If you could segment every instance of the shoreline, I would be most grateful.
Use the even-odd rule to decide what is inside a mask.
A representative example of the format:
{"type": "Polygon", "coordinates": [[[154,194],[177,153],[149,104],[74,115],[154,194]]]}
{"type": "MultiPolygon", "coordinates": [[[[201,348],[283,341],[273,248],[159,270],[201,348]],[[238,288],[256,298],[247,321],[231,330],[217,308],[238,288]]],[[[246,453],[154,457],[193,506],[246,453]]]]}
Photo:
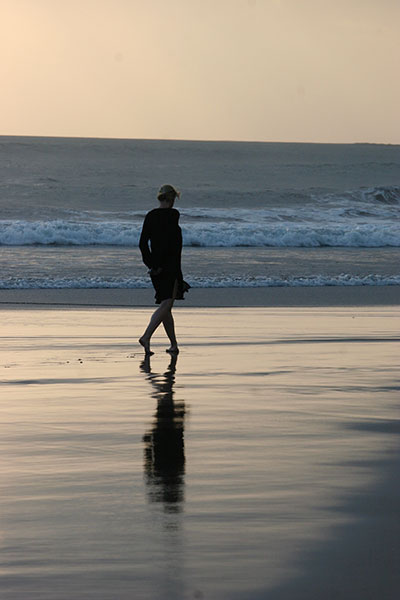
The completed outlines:
{"type": "MultiPolygon", "coordinates": [[[[213,308],[220,307],[336,307],[343,306],[400,306],[400,286],[324,286],[318,287],[237,288],[192,288],[184,301],[177,301],[174,308],[197,307],[213,308]]],[[[81,308],[138,308],[155,307],[152,289],[69,289],[36,289],[0,290],[0,308],[81,308]]]]}

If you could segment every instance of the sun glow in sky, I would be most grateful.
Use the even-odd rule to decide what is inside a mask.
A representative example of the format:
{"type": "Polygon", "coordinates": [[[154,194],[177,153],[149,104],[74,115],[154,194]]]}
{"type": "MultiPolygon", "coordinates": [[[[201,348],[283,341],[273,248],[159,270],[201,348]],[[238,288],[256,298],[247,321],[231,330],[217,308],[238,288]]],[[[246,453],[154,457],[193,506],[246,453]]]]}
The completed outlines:
{"type": "Polygon", "coordinates": [[[400,79],[398,74],[400,61],[400,0],[0,0],[0,50],[1,56],[0,135],[17,135],[228,140],[356,142],[400,143],[400,79]]]}

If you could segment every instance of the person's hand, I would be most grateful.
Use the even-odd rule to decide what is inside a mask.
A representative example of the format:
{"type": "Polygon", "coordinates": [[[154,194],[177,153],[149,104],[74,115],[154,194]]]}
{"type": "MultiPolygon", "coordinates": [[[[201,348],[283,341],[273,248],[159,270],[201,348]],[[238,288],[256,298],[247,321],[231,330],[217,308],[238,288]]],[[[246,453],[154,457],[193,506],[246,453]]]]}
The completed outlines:
{"type": "Polygon", "coordinates": [[[153,268],[149,270],[149,274],[152,276],[157,276],[161,274],[162,270],[161,266],[156,268],[153,268]]]}

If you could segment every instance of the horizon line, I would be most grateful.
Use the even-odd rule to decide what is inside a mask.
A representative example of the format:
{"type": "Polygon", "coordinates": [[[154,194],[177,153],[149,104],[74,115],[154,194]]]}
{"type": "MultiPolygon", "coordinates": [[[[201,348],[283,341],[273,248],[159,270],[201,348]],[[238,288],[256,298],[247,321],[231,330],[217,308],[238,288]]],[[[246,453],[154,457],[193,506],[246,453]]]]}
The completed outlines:
{"type": "Polygon", "coordinates": [[[242,139],[243,140],[231,139],[200,139],[178,138],[129,137],[99,136],[58,135],[15,134],[0,134],[0,138],[25,138],[48,139],[94,140],[126,141],[171,142],[216,143],[271,144],[304,144],[327,145],[377,145],[398,146],[400,143],[388,142],[356,141],[350,142],[311,141],[264,140],[242,139]]]}

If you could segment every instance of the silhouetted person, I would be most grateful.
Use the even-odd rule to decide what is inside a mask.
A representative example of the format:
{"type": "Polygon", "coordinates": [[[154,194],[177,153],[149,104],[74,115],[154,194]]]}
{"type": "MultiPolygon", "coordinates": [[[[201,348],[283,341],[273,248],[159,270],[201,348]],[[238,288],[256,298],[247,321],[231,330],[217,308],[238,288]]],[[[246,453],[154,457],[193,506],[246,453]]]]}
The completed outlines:
{"type": "Polygon", "coordinates": [[[183,294],[189,287],[183,280],[181,268],[182,234],[179,224],[179,213],[173,206],[178,193],[171,185],[165,185],[160,188],[158,195],[159,207],[154,209],[147,214],[144,221],[139,244],[142,255],[143,261],[148,268],[155,291],[155,302],[161,306],[153,313],[148,326],[138,342],[144,347],[145,354],[153,354],[150,349],[150,341],[153,334],[162,322],[171,345],[167,351],[171,353],[179,353],[178,346],[175,334],[174,320],[172,314],[172,309],[175,299],[183,299],[183,294]]]}

